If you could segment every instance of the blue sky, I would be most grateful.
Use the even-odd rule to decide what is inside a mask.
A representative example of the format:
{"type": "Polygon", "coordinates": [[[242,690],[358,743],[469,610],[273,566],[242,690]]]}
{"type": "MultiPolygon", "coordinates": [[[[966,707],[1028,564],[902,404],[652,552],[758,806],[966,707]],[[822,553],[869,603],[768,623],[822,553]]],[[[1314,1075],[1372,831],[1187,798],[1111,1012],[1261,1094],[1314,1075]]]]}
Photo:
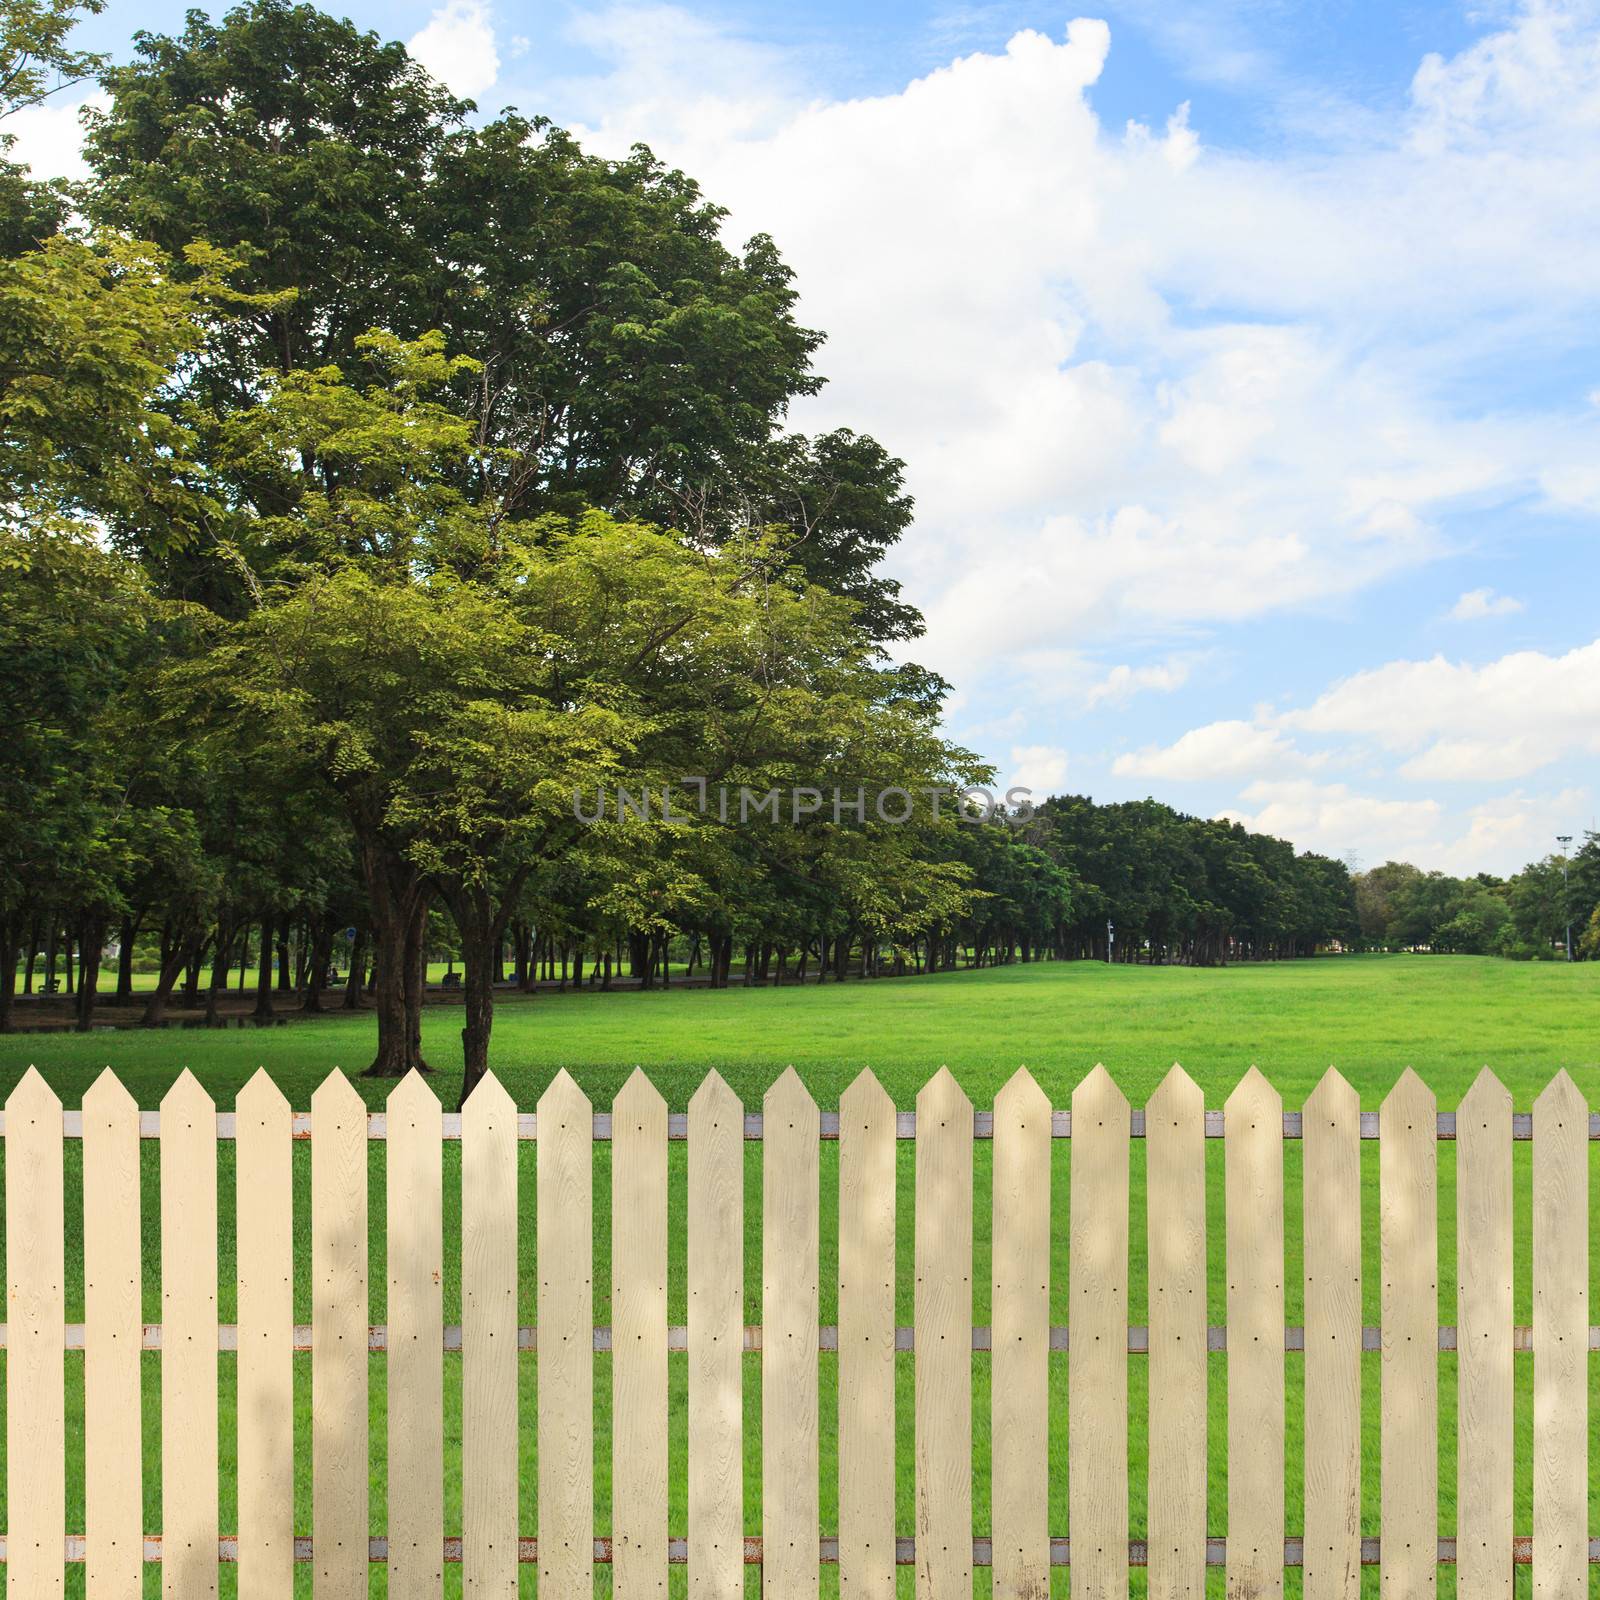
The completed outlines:
{"type": "MultiPolygon", "coordinates": [[[[1393,855],[1456,871],[1512,869],[1595,821],[1600,783],[1600,0],[1494,5],[1129,0],[1083,12],[1024,4],[600,5],[448,0],[350,9],[357,21],[406,40],[434,72],[489,111],[508,104],[553,115],[601,152],[646,139],[731,209],[730,239],[769,230],[799,274],[803,315],[830,335],[819,364],[831,382],[795,425],[863,427],[905,458],[920,516],[894,567],[931,626],[915,652],[958,684],[949,727],[1011,781],[1114,798],[1152,794],[1202,814],[1226,813],[1368,866],[1393,855]]],[[[78,135],[71,97],[23,120],[21,148],[43,170],[71,170],[78,135]]],[[[122,56],[135,29],[179,27],[182,6],[112,0],[83,37],[122,56]]]]}

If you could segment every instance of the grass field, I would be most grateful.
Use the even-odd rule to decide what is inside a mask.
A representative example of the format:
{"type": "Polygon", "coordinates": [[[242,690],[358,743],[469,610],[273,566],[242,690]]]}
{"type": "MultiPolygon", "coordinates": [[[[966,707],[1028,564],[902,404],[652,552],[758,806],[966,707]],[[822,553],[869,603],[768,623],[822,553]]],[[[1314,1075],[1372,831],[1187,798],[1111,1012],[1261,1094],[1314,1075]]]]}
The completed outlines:
{"type": "MultiPolygon", "coordinates": [[[[1024,1063],[1059,1107],[1091,1064],[1101,1060],[1137,1106],[1177,1059],[1218,1107],[1253,1061],[1296,1109],[1332,1063],[1375,1110],[1405,1065],[1414,1066],[1451,1110],[1484,1064],[1492,1065],[1524,1111],[1557,1068],[1568,1068],[1591,1104],[1600,1104],[1600,964],[1570,967],[1462,958],[1351,957],[1216,971],[1054,964],[820,988],[566,995],[507,1000],[498,1010],[492,1054],[495,1069],[525,1110],[564,1066],[602,1108],[639,1064],[678,1110],[714,1066],[752,1108],[785,1065],[794,1064],[825,1108],[868,1066],[903,1108],[937,1067],[946,1063],[980,1107],[1024,1063]]],[[[372,1054],[372,1019],[339,1014],[277,1028],[0,1037],[0,1090],[35,1062],[70,1107],[108,1063],[149,1108],[184,1066],[192,1069],[224,1108],[257,1066],[267,1065],[297,1108],[332,1067],[358,1072],[372,1054]]],[[[1455,1322],[1454,1147],[1439,1146],[1440,1321],[1455,1322]]],[[[1211,1532],[1226,1532],[1226,1356],[1211,1362],[1211,1532]]],[[[669,1317],[685,1321],[685,1147],[671,1146],[669,1317]]],[[[1455,1357],[1440,1354],[1440,1525],[1455,1531],[1455,1357]]],[[[1530,1145],[1516,1146],[1516,1321],[1531,1322],[1530,1145]]],[[[1302,1321],[1300,1147],[1285,1144],[1288,1321],[1302,1321]]],[[[1055,1143],[1052,1321],[1066,1322],[1069,1140],[1055,1143]]],[[[1209,1321],[1224,1322],[1221,1141],[1208,1144],[1209,1321]]],[[[974,1357],[974,1507],[977,1532],[989,1531],[988,1357],[974,1357]]],[[[837,1145],[823,1144],[822,1321],[836,1321],[837,1145]]],[[[1066,1533],[1066,1356],[1052,1358],[1052,1532],[1066,1533]]],[[[454,1105],[460,1010],[441,1006],[426,1013],[425,1040],[441,1098],[454,1105]]],[[[989,1145],[978,1143],[975,1176],[975,1322],[989,1321],[989,1145]]],[[[1144,1531],[1145,1362],[1130,1357],[1131,1522],[1135,1537],[1144,1531]]],[[[898,1320],[912,1321],[913,1150],[899,1148],[898,1320]]],[[[1377,1148],[1364,1142],[1364,1321],[1378,1322],[1377,1148]]],[[[1378,1357],[1364,1368],[1364,1533],[1378,1531],[1378,1357]]],[[[1130,1316],[1146,1321],[1144,1145],[1133,1143],[1130,1316]]],[[[1531,1531],[1531,1358],[1518,1356],[1517,1531],[1531,1531]]],[[[747,1147],[746,1320],[760,1321],[760,1146],[747,1147]]],[[[1287,1518],[1291,1533],[1302,1527],[1301,1358],[1289,1355],[1287,1518]]],[[[156,1149],[144,1150],[145,1317],[160,1320],[156,1149]]],[[[459,1150],[446,1146],[446,1320],[459,1321],[459,1150]]],[[[746,1529],[759,1532],[759,1358],[746,1360],[746,1529]]],[[[146,1356],[147,1528],[159,1527],[159,1357],[146,1356]]],[[[911,1357],[900,1357],[899,1533],[912,1532],[911,1357]]],[[[234,1200],[231,1145],[220,1147],[222,1318],[233,1319],[234,1200]]],[[[383,1145],[371,1149],[372,1321],[384,1321],[383,1145]]],[[[609,1147],[596,1146],[596,1308],[608,1317],[609,1147]]],[[[685,1400],[682,1359],[672,1366],[673,1532],[685,1526],[685,1400]]],[[[609,1528],[609,1368],[597,1357],[597,1522],[609,1528]]],[[[523,1146],[522,1321],[533,1322],[533,1147],[523,1146]]],[[[836,1525],[831,1357],[823,1356],[823,1526],[836,1525]]],[[[373,1361],[373,1530],[384,1530],[383,1362],[373,1361]]],[[[68,1174],[68,1318],[82,1319],[82,1267],[75,1165],[68,1174]]],[[[534,1530],[533,1362],[523,1363],[523,1529],[534,1530]]],[[[309,1528],[309,1364],[297,1357],[301,1446],[298,1527],[309,1528]]],[[[459,1450],[459,1358],[446,1358],[448,1449],[459,1450]]],[[[232,1358],[223,1357],[222,1448],[233,1446],[232,1358]]],[[[296,1146],[297,1231],[304,1240],[309,1152],[296,1146]]],[[[82,1527],[82,1452],[69,1465],[69,1523],[82,1527]]],[[[1591,1528],[1600,1529],[1600,1445],[1591,1444],[1591,1528]]],[[[298,1248],[297,1320],[310,1320],[306,1252],[298,1248]]],[[[459,1528],[459,1476],[447,1469],[447,1527],[459,1528]]],[[[69,1403],[82,1410],[81,1358],[69,1358],[69,1403]]],[[[223,1525],[232,1526],[231,1469],[223,1465],[223,1525]]],[[[374,1105],[390,1085],[355,1080],[374,1105]]],[[[1591,1381],[1591,1436],[1600,1422],[1600,1393],[1591,1381]]],[[[837,1592],[837,1570],[824,1570],[823,1593],[837,1592]]],[[[1518,1569],[1518,1593],[1531,1593],[1528,1568],[1518,1569]]],[[[69,1575],[69,1593],[81,1593],[82,1568],[69,1575]]]]}

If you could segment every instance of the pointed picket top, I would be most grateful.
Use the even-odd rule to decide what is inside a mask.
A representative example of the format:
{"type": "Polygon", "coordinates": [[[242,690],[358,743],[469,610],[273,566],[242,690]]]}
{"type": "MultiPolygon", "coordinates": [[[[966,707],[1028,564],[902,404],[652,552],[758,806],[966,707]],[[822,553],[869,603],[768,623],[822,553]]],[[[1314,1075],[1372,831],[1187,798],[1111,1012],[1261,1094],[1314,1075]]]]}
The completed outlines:
{"type": "Polygon", "coordinates": [[[318,1116],[336,1118],[358,1109],[361,1115],[366,1115],[365,1102],[343,1071],[336,1068],[314,1090],[311,1099],[311,1107],[314,1130],[318,1116]]]}
{"type": "Polygon", "coordinates": [[[997,1092],[994,1109],[997,1122],[1003,1113],[1013,1117],[1019,1125],[1024,1126],[1029,1117],[1049,1118],[1051,1110],[1049,1099],[1027,1067],[1020,1067],[997,1092]]]}
{"type": "Polygon", "coordinates": [[[36,1068],[31,1064],[6,1101],[5,1108],[8,1120],[13,1117],[37,1118],[51,1116],[60,1117],[62,1109],[60,1100],[36,1068]]]}
{"type": "Polygon", "coordinates": [[[935,1076],[927,1082],[917,1096],[916,1104],[919,1134],[923,1129],[925,1121],[942,1125],[964,1119],[969,1133],[973,1123],[971,1102],[947,1067],[942,1065],[935,1076]]]}
{"type": "Polygon", "coordinates": [[[236,1095],[236,1117],[248,1117],[263,1121],[270,1117],[287,1114],[290,1110],[289,1102],[264,1067],[258,1069],[236,1095]]]}
{"type": "Polygon", "coordinates": [[[189,1070],[185,1067],[159,1104],[164,1128],[169,1117],[196,1118],[215,1117],[215,1102],[189,1070]]]}
{"type": "Polygon", "coordinates": [[[1507,1135],[1513,1108],[1512,1095],[1489,1067],[1484,1066],[1459,1104],[1456,1115],[1458,1126],[1463,1122],[1478,1121],[1484,1130],[1492,1129],[1496,1123],[1502,1124],[1507,1135]]]}
{"type": "Polygon", "coordinates": [[[410,1069],[388,1095],[385,1108],[392,1134],[394,1125],[408,1123],[435,1131],[442,1127],[441,1119],[442,1111],[439,1099],[419,1071],[410,1069]]]}
{"type": "Polygon", "coordinates": [[[1253,1063],[1226,1101],[1224,1108],[1224,1131],[1232,1131],[1236,1122],[1252,1123],[1265,1119],[1278,1118],[1278,1127],[1281,1133],[1282,1097],[1253,1063]]]}
{"type": "Polygon", "coordinates": [[[689,1101],[688,1110],[692,1129],[699,1118],[707,1119],[708,1125],[714,1127],[729,1118],[736,1118],[741,1135],[743,1130],[743,1106],[737,1095],[714,1068],[706,1074],[689,1101]]]}
{"type": "Polygon", "coordinates": [[[1541,1124],[1554,1123],[1558,1128],[1570,1120],[1580,1119],[1587,1131],[1588,1107],[1580,1090],[1565,1068],[1559,1070],[1534,1102],[1535,1134],[1536,1142],[1541,1124]]]}
{"type": "Polygon", "coordinates": [[[648,1125],[650,1119],[660,1120],[664,1130],[667,1102],[642,1068],[637,1066],[613,1101],[613,1123],[630,1118],[634,1119],[641,1129],[648,1125]]]}
{"type": "Polygon", "coordinates": [[[592,1117],[592,1104],[567,1070],[563,1068],[550,1083],[538,1101],[536,1111],[542,1127],[547,1119],[552,1128],[578,1121],[587,1132],[592,1130],[592,1123],[584,1120],[592,1117]]]}
{"type": "Polygon", "coordinates": [[[137,1102],[112,1069],[108,1065],[83,1095],[82,1107],[84,1114],[108,1118],[123,1117],[130,1113],[137,1115],[137,1102]]]}
{"type": "Polygon", "coordinates": [[[790,1066],[768,1090],[763,1101],[764,1117],[801,1126],[809,1124],[813,1129],[821,1130],[816,1103],[794,1067],[790,1066]]]}
{"type": "Polygon", "coordinates": [[[1338,1070],[1330,1065],[1304,1104],[1302,1113],[1332,1124],[1359,1117],[1359,1095],[1338,1070]]]}
{"type": "Polygon", "coordinates": [[[885,1113],[885,1107],[891,1115],[893,1107],[891,1098],[871,1069],[863,1069],[841,1095],[840,1104],[841,1121],[865,1126],[885,1113]]]}
{"type": "Polygon", "coordinates": [[[1395,1122],[1408,1132],[1424,1121],[1430,1133],[1434,1130],[1437,1107],[1436,1097],[1414,1070],[1407,1067],[1380,1107],[1379,1134],[1388,1133],[1395,1122]]]}
{"type": "Polygon", "coordinates": [[[1176,1121],[1185,1116],[1204,1115],[1204,1095],[1202,1089],[1180,1064],[1175,1062],[1156,1089],[1149,1097],[1146,1104],[1147,1129],[1151,1118],[1163,1118],[1176,1121]]]}
{"type": "Polygon", "coordinates": [[[492,1071],[486,1071],[468,1096],[462,1109],[463,1132],[469,1128],[482,1131],[492,1131],[495,1126],[517,1116],[515,1103],[504,1086],[492,1071]]]}
{"type": "Polygon", "coordinates": [[[1075,1134],[1091,1125],[1099,1125],[1109,1121],[1120,1122],[1124,1132],[1129,1127],[1129,1102],[1103,1065],[1098,1063],[1074,1090],[1070,1101],[1075,1134]]]}

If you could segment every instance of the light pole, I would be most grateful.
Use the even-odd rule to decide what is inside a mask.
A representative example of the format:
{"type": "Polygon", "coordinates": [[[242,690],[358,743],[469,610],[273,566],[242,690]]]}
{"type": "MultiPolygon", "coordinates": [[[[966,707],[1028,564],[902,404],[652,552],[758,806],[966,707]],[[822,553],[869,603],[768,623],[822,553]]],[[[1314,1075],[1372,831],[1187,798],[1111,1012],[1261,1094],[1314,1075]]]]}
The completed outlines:
{"type": "Polygon", "coordinates": [[[1107,964],[1111,964],[1113,960],[1114,938],[1114,923],[1109,917],[1106,924],[1107,940],[1107,964]]]}
{"type": "Polygon", "coordinates": [[[1570,917],[1570,900],[1568,890],[1569,857],[1565,847],[1571,843],[1572,835],[1557,835],[1558,842],[1563,846],[1563,912],[1565,923],[1565,958],[1569,964],[1572,960],[1570,917]]]}

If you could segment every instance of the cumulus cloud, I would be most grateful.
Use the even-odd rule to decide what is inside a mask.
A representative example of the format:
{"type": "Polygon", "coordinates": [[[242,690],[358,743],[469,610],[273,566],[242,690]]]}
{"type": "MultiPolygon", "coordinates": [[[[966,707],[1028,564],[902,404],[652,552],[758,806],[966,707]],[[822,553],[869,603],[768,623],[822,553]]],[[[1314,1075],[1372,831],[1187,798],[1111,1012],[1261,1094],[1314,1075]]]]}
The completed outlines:
{"type": "Polygon", "coordinates": [[[1188,683],[1193,669],[1193,661],[1180,657],[1170,657],[1164,661],[1136,667],[1125,664],[1115,665],[1084,692],[1084,705],[1089,709],[1105,704],[1116,706],[1124,705],[1140,692],[1171,693],[1188,683]]]}
{"type": "Polygon", "coordinates": [[[1010,752],[1010,783],[1030,789],[1036,799],[1061,792],[1066,782],[1068,767],[1068,751],[1059,747],[1041,744],[1012,746],[1010,752]]]}
{"type": "Polygon", "coordinates": [[[54,98],[15,111],[5,120],[4,131],[15,139],[7,158],[30,167],[35,178],[82,180],[90,176],[82,151],[83,131],[82,114],[86,107],[106,108],[109,98],[98,90],[73,101],[54,98]]]}
{"type": "Polygon", "coordinates": [[[1169,746],[1152,746],[1118,757],[1113,764],[1114,776],[1196,782],[1255,775],[1307,766],[1308,758],[1296,749],[1292,742],[1276,729],[1240,720],[1225,720],[1190,730],[1169,746]]]}
{"type": "Polygon", "coordinates": [[[1484,587],[1465,592],[1460,596],[1448,614],[1449,620],[1468,621],[1515,614],[1525,610],[1523,602],[1511,596],[1497,595],[1493,589],[1484,587]]]}
{"type": "Polygon", "coordinates": [[[408,41],[409,53],[456,95],[469,98],[481,95],[495,84],[499,76],[500,60],[489,6],[482,0],[448,0],[433,12],[425,26],[408,41]]]}

